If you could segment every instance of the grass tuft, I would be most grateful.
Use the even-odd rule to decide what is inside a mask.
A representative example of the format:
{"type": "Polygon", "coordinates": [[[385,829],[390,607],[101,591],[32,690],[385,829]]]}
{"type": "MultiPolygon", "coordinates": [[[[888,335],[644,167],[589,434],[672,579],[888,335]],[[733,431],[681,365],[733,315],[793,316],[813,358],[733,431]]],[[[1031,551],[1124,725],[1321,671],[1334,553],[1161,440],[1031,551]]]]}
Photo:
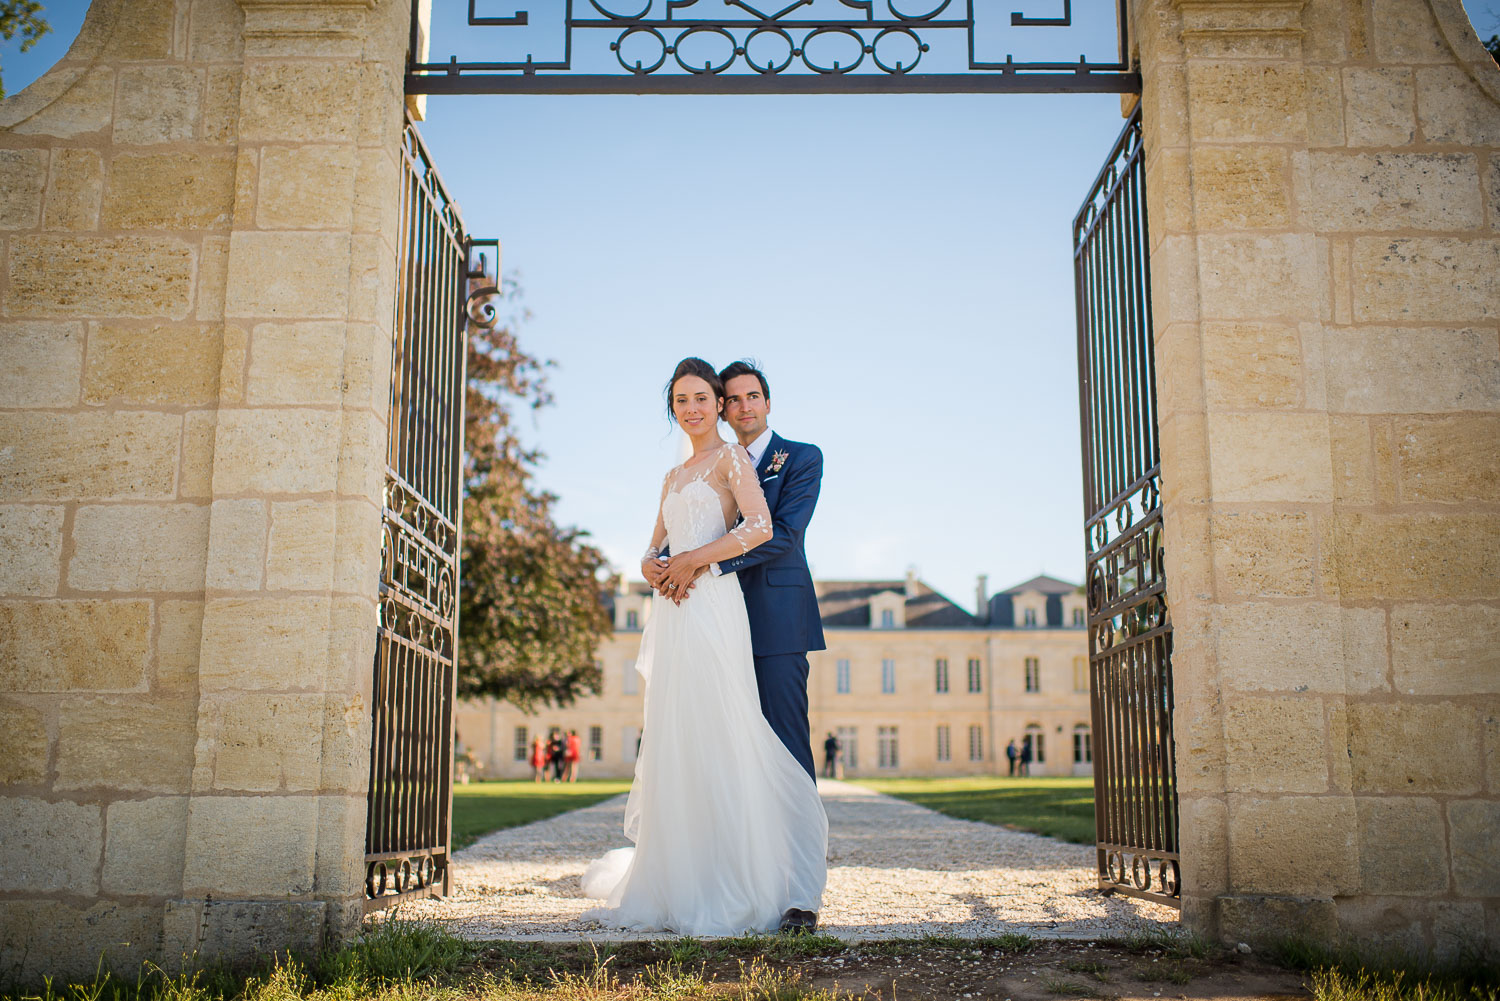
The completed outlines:
{"type": "Polygon", "coordinates": [[[1098,998],[1102,996],[1098,990],[1090,985],[1052,976],[1043,976],[1040,980],[1043,989],[1052,994],[1083,998],[1098,998]]]}
{"type": "Polygon", "coordinates": [[[1500,1001],[1500,966],[1483,945],[1468,943],[1451,958],[1436,961],[1393,949],[1375,949],[1350,945],[1332,947],[1305,938],[1290,936],[1268,942],[1261,951],[1273,962],[1287,968],[1308,973],[1316,1001],[1500,1001]]]}
{"type": "Polygon", "coordinates": [[[773,935],[747,934],[731,938],[721,939],[709,948],[711,955],[728,957],[750,955],[779,959],[815,956],[835,955],[846,951],[849,945],[834,936],[819,934],[773,935]]]}
{"type": "Polygon", "coordinates": [[[1195,933],[1187,930],[1158,927],[1133,931],[1121,938],[1109,938],[1101,940],[1101,944],[1122,949],[1133,954],[1161,953],[1179,959],[1207,959],[1221,951],[1217,946],[1195,933]]]}
{"type": "Polygon", "coordinates": [[[973,944],[980,947],[998,949],[1008,952],[1024,953],[1029,951],[1035,946],[1035,942],[1031,936],[1024,933],[1007,933],[997,937],[988,937],[974,940],[973,944]]]}
{"type": "Polygon", "coordinates": [[[1331,966],[1313,970],[1309,981],[1315,1001],[1496,1001],[1500,996],[1500,989],[1438,975],[1412,975],[1405,971],[1377,971],[1361,970],[1350,972],[1331,966]]]}
{"type": "Polygon", "coordinates": [[[1094,960],[1069,960],[1064,963],[1064,967],[1070,971],[1089,975],[1094,980],[1101,983],[1108,982],[1110,978],[1108,965],[1100,961],[1094,960]]]}
{"type": "Polygon", "coordinates": [[[702,942],[693,936],[685,936],[671,943],[668,948],[671,962],[681,965],[701,960],[706,953],[702,942]]]}
{"type": "Polygon", "coordinates": [[[835,1001],[836,995],[803,984],[800,973],[793,971],[777,971],[766,965],[763,959],[757,957],[747,966],[741,961],[737,1001],[835,1001]]]}
{"type": "Polygon", "coordinates": [[[649,966],[641,973],[639,981],[653,1000],[669,1001],[701,995],[706,986],[702,970],[685,970],[681,963],[671,960],[649,966]]]}
{"type": "MultiPolygon", "coordinates": [[[[467,956],[468,950],[463,942],[437,922],[408,920],[393,914],[373,923],[354,944],[333,954],[322,965],[320,980],[327,982],[350,980],[369,984],[404,983],[429,979],[437,975],[453,973],[467,956]]],[[[245,1001],[288,1001],[280,997],[263,997],[245,1001]]]]}

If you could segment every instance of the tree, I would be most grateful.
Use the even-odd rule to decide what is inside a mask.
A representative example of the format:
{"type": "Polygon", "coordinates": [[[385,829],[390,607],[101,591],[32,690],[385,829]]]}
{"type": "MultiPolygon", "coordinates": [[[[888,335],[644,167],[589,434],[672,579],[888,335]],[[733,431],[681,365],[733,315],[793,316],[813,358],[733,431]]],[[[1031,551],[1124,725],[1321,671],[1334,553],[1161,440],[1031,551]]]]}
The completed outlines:
{"type": "MultiPolygon", "coordinates": [[[[0,37],[9,41],[19,32],[22,37],[21,52],[28,51],[40,38],[51,30],[47,21],[39,16],[43,8],[39,0],[0,0],[0,37]]],[[[0,78],[0,100],[6,96],[2,78],[0,78]]]]}
{"type": "Polygon", "coordinates": [[[551,511],[557,497],[532,485],[530,476],[544,456],[521,446],[510,407],[519,404],[534,411],[553,402],[544,379],[547,364],[523,352],[515,333],[526,317],[517,283],[507,278],[502,289],[512,314],[491,330],[476,330],[469,342],[465,424],[463,539],[459,600],[458,687],[460,697],[488,696],[508,700],[526,710],[547,700],[563,706],[596,689],[601,676],[593,661],[597,643],[612,627],[601,601],[600,573],[608,566],[601,552],[588,543],[586,531],[556,525],[551,511]]]}
{"type": "Polygon", "coordinates": [[[1492,34],[1489,40],[1483,43],[1485,47],[1489,52],[1498,65],[1500,65],[1500,34],[1492,34]]]}

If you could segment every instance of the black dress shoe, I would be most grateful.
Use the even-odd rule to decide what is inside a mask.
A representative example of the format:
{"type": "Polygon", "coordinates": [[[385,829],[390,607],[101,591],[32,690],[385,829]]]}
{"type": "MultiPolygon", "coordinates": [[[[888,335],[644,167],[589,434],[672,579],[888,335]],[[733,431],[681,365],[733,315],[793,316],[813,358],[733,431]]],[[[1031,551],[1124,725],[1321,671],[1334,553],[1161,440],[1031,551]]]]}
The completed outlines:
{"type": "Polygon", "coordinates": [[[782,916],[779,926],[779,932],[787,934],[815,934],[817,925],[817,913],[806,910],[790,908],[782,916]]]}

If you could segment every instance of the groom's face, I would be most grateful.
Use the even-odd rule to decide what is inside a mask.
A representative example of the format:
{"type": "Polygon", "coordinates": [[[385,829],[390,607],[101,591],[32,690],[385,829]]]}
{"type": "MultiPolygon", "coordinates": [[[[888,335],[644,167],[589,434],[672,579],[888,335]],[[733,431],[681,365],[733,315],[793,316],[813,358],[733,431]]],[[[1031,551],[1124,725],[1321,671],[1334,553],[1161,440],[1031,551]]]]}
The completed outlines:
{"type": "Polygon", "coordinates": [[[769,410],[769,403],[762,390],[759,379],[753,375],[746,374],[731,378],[725,385],[726,396],[724,415],[742,445],[752,442],[766,429],[769,410]]]}

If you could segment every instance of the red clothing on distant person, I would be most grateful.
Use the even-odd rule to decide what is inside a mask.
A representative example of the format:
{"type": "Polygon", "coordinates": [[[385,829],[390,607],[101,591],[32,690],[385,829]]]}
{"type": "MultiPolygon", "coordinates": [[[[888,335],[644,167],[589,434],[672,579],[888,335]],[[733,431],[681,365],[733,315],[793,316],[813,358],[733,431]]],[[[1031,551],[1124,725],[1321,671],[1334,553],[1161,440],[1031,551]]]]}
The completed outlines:
{"type": "Polygon", "coordinates": [[[533,742],[531,750],[530,763],[533,768],[541,768],[545,764],[546,758],[543,742],[539,739],[533,742]]]}
{"type": "Polygon", "coordinates": [[[581,760],[581,740],[577,734],[571,734],[567,737],[566,748],[566,760],[571,763],[581,760]]]}

